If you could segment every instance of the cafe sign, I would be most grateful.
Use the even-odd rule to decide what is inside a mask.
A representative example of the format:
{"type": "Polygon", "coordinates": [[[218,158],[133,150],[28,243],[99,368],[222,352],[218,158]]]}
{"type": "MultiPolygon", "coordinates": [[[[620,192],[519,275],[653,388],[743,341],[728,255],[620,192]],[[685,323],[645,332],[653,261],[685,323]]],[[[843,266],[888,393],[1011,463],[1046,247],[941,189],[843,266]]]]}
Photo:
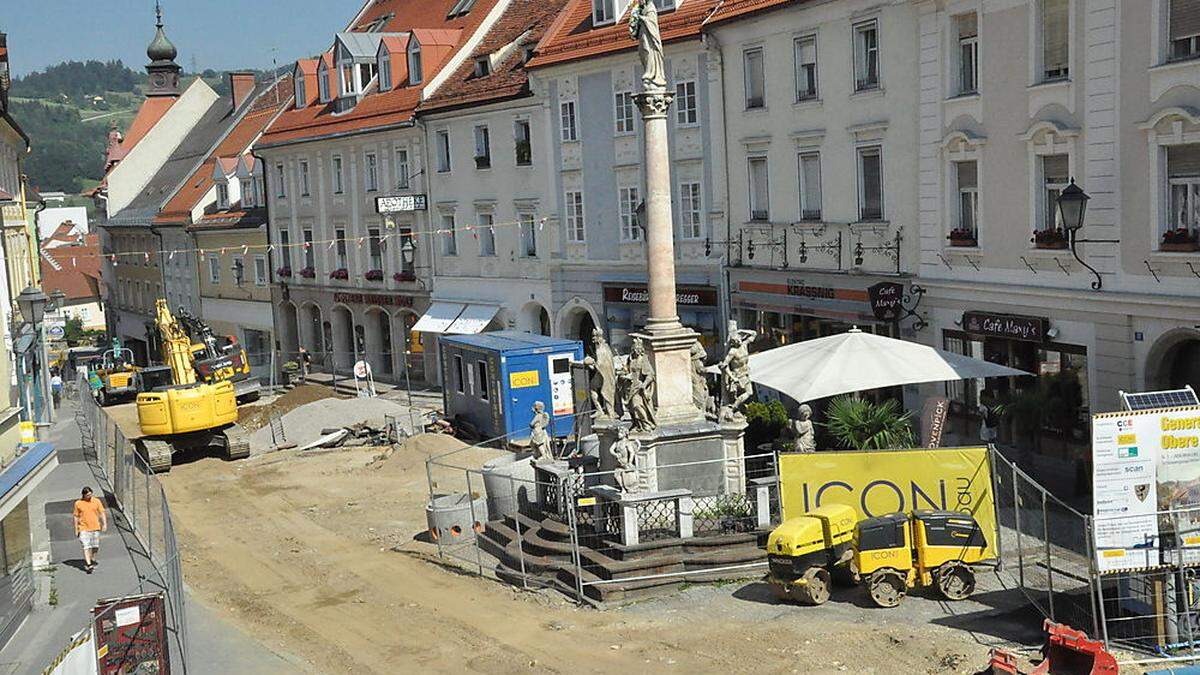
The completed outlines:
{"type": "Polygon", "coordinates": [[[964,312],[961,323],[964,331],[978,335],[1036,342],[1044,342],[1049,324],[1048,318],[968,311],[964,312]]]}
{"type": "Polygon", "coordinates": [[[354,304],[363,304],[383,306],[412,307],[413,303],[413,297],[405,295],[389,295],[339,292],[334,294],[334,301],[339,303],[354,304]]]}
{"type": "Polygon", "coordinates": [[[897,321],[903,312],[902,302],[903,294],[903,285],[896,282],[881,282],[871,286],[867,289],[871,307],[875,318],[884,321],[897,321]]]}
{"type": "MultiPolygon", "coordinates": [[[[649,304],[649,290],[644,286],[605,286],[604,291],[604,298],[606,302],[637,304],[649,304]]],[[[677,289],[676,302],[678,306],[716,306],[717,300],[715,289],[709,288],[685,289],[677,289]]]]}
{"type": "Polygon", "coordinates": [[[405,195],[383,196],[376,197],[376,213],[423,211],[427,210],[427,196],[424,194],[416,194],[412,195],[405,195]]]}

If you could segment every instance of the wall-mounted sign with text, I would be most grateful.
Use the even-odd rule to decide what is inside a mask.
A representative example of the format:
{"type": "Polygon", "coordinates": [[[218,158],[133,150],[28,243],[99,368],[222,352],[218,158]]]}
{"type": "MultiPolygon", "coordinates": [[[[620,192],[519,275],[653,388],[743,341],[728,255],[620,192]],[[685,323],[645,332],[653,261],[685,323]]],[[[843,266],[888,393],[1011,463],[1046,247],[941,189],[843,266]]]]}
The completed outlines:
{"type": "MultiPolygon", "coordinates": [[[[649,304],[649,292],[646,286],[605,286],[603,290],[604,300],[611,303],[649,304]]],[[[717,302],[716,289],[710,287],[690,288],[677,288],[676,298],[677,306],[716,306],[717,302]]]]}
{"type": "Polygon", "coordinates": [[[972,334],[1036,342],[1045,341],[1049,323],[1047,318],[967,311],[963,313],[962,324],[963,330],[972,334]]]}
{"type": "Polygon", "coordinates": [[[404,195],[382,196],[376,197],[376,213],[406,212],[413,211],[423,211],[427,210],[427,196],[424,194],[417,194],[413,195],[404,195]]]}

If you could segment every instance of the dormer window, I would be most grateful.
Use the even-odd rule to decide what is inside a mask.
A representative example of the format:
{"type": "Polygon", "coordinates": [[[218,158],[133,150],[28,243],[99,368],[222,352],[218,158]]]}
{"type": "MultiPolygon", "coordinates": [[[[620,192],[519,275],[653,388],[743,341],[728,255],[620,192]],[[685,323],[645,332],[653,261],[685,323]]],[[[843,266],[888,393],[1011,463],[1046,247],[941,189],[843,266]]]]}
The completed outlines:
{"type": "Polygon", "coordinates": [[[253,178],[244,178],[240,180],[241,186],[241,201],[243,208],[252,208],[257,205],[256,201],[257,197],[253,178]]]}
{"type": "Polygon", "coordinates": [[[474,77],[483,77],[489,75],[491,71],[490,58],[485,56],[475,60],[474,77]]]}
{"type": "Polygon", "coordinates": [[[227,183],[223,181],[216,183],[217,205],[219,209],[228,209],[230,205],[229,198],[229,189],[227,183]]]}
{"type": "Polygon", "coordinates": [[[414,38],[410,43],[407,54],[409,70],[409,84],[414,85],[423,82],[423,73],[420,46],[414,38]]]}
{"type": "Polygon", "coordinates": [[[526,46],[523,51],[523,63],[527,63],[533,59],[535,55],[536,46],[526,46]]]}
{"type": "MultiPolygon", "coordinates": [[[[630,4],[630,0],[592,0],[593,10],[593,25],[601,25],[614,23],[619,17],[623,15],[630,4]]],[[[673,9],[676,0],[667,0],[673,9]]],[[[656,5],[660,5],[664,3],[660,0],[656,5]]]]}
{"type": "Polygon", "coordinates": [[[357,94],[359,90],[357,86],[357,79],[355,75],[355,68],[353,63],[348,63],[341,66],[340,71],[341,77],[340,81],[341,91],[341,95],[345,96],[357,94]]]}
{"type": "Polygon", "coordinates": [[[391,61],[389,56],[382,54],[378,61],[379,83],[379,87],[381,91],[386,91],[392,89],[392,80],[391,61]]]}
{"type": "Polygon", "coordinates": [[[323,61],[319,67],[318,80],[319,98],[320,102],[325,103],[331,99],[330,93],[329,70],[323,61]]]}
{"type": "Polygon", "coordinates": [[[297,108],[302,108],[306,106],[307,102],[305,87],[305,81],[302,73],[297,71],[294,81],[295,103],[297,108]]]}
{"type": "Polygon", "coordinates": [[[458,0],[451,8],[447,14],[447,19],[450,19],[467,15],[477,0],[458,0]]]}

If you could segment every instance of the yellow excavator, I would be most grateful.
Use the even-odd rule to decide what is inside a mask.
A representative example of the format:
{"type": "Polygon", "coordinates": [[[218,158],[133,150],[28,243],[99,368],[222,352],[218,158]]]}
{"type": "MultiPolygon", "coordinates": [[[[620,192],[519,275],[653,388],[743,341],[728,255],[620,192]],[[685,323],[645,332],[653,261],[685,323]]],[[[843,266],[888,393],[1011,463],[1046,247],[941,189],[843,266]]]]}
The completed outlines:
{"type": "Polygon", "coordinates": [[[173,453],[183,451],[216,450],[229,459],[247,458],[250,448],[248,438],[238,424],[237,400],[233,378],[217,376],[230,374],[218,363],[208,376],[198,378],[197,356],[204,352],[194,348],[187,326],[172,314],[165,299],[158,299],[156,305],[156,326],[160,337],[163,365],[143,368],[138,373],[137,415],[142,437],[135,440],[152,470],[158,472],[170,470],[173,453]]]}

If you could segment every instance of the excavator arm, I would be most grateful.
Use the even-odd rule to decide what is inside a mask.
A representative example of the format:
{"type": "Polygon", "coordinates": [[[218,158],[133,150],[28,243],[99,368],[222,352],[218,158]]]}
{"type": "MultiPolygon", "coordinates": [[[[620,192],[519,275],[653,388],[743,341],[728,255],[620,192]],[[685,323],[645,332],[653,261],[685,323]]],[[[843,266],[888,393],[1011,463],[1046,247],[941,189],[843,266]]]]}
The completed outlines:
{"type": "Polygon", "coordinates": [[[165,299],[159,298],[156,302],[156,325],[162,342],[161,351],[164,364],[170,368],[174,385],[187,385],[197,382],[191,345],[191,341],[187,328],[173,316],[165,299]]]}

